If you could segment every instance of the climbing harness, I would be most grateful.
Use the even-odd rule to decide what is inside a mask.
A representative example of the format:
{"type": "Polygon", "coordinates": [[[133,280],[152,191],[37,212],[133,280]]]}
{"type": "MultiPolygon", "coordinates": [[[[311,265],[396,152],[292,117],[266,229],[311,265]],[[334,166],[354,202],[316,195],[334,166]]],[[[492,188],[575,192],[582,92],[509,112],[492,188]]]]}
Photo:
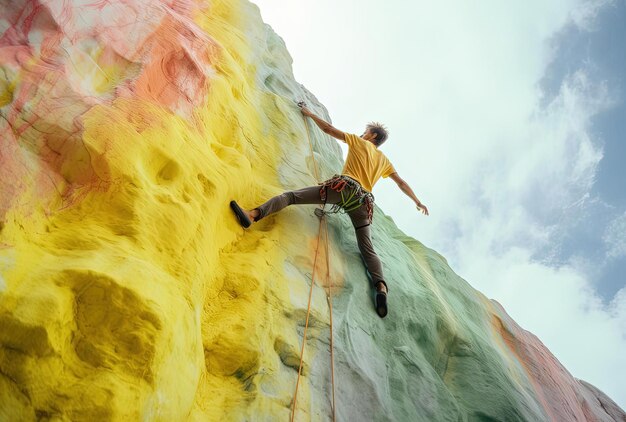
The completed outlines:
{"type": "Polygon", "coordinates": [[[341,194],[341,202],[332,205],[331,209],[324,212],[329,213],[336,213],[340,212],[347,213],[359,208],[364,203],[366,203],[369,225],[372,222],[373,212],[374,197],[372,193],[362,188],[358,181],[346,175],[340,175],[336,174],[330,179],[321,183],[320,194],[322,201],[326,202],[327,192],[328,187],[341,194]],[[350,194],[345,193],[347,187],[349,187],[350,194]]]}
{"type": "MultiPolygon", "coordinates": [[[[336,414],[335,407],[334,355],[333,332],[332,292],[333,284],[330,276],[329,253],[328,224],[325,215],[328,211],[323,208],[320,210],[316,209],[315,214],[319,217],[320,221],[318,230],[316,250],[313,265],[306,317],[300,356],[300,361],[298,369],[298,373],[292,405],[291,422],[294,422],[296,409],[298,390],[303,363],[304,351],[311,308],[311,304],[313,289],[315,282],[315,275],[322,231],[322,224],[324,222],[326,262],[327,272],[326,276],[329,287],[327,298],[329,306],[330,316],[330,353],[331,373],[332,395],[332,420],[335,421],[336,414]]],[[[313,152],[313,148],[309,133],[308,122],[303,115],[312,158],[313,158],[314,168],[316,180],[319,180],[319,173],[313,152]]],[[[323,202],[323,207],[326,206],[326,198],[324,195],[323,202]]],[[[297,105],[301,108],[305,104],[301,102],[297,105]]]]}

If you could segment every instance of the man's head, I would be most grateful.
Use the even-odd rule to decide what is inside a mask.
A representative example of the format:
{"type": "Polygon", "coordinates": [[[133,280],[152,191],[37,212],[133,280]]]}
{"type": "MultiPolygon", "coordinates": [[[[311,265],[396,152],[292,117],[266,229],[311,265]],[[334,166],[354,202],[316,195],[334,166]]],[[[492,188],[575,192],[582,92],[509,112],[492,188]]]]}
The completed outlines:
{"type": "Polygon", "coordinates": [[[388,137],[388,131],[385,126],[379,123],[375,122],[371,122],[366,125],[366,129],[362,137],[364,139],[371,142],[378,147],[386,141],[388,137]]]}

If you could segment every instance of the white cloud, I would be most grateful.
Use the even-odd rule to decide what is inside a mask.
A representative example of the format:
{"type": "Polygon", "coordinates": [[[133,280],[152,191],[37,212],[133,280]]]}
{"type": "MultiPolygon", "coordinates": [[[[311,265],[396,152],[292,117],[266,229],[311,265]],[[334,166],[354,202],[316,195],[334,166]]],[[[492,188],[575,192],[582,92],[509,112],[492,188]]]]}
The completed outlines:
{"type": "Polygon", "coordinates": [[[621,329],[622,337],[624,337],[626,330],[626,286],[617,293],[611,303],[609,308],[610,312],[612,318],[618,321],[621,325],[621,329]]]}
{"type": "Polygon", "coordinates": [[[607,248],[607,255],[609,259],[613,259],[622,257],[626,257],[626,212],[620,216],[616,218],[609,224],[603,237],[603,240],[607,248]]]}
{"type": "Polygon", "coordinates": [[[572,21],[578,26],[590,31],[596,29],[596,22],[595,18],[600,10],[603,8],[614,4],[614,0],[589,0],[580,4],[572,10],[571,15],[572,21]]]}
{"type": "MultiPolygon", "coordinates": [[[[626,409],[626,376],[615,376],[626,367],[626,289],[617,295],[609,307],[603,308],[587,272],[574,262],[556,266],[536,262],[536,255],[554,243],[556,237],[580,222],[574,216],[595,200],[591,191],[602,151],[589,128],[592,117],[614,103],[604,82],[592,80],[582,68],[568,76],[555,97],[546,106],[539,84],[555,52],[549,40],[567,24],[592,29],[596,13],[609,2],[576,0],[503,2],[495,0],[469,4],[451,0],[438,2],[400,1],[391,6],[371,0],[348,2],[318,1],[312,3],[258,0],[264,17],[283,37],[294,58],[294,75],[325,104],[338,128],[358,133],[367,120],[383,120],[391,129],[391,137],[382,149],[432,212],[430,218],[419,215],[410,201],[388,180],[380,181],[375,190],[377,202],[404,231],[445,254],[455,271],[484,293],[500,301],[521,326],[537,334],[573,375],[595,384],[626,409]]],[[[605,235],[605,241],[617,255],[623,252],[623,228],[619,221],[605,235]]]]}

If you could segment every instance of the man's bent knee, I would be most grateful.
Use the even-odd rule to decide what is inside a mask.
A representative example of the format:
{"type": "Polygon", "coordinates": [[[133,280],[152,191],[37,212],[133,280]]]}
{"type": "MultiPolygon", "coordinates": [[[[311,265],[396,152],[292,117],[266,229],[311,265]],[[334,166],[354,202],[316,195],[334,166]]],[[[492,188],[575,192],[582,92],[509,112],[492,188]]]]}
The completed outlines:
{"type": "Polygon", "coordinates": [[[288,191],[281,194],[286,198],[288,206],[289,205],[292,205],[296,203],[296,196],[293,191],[288,191]]]}

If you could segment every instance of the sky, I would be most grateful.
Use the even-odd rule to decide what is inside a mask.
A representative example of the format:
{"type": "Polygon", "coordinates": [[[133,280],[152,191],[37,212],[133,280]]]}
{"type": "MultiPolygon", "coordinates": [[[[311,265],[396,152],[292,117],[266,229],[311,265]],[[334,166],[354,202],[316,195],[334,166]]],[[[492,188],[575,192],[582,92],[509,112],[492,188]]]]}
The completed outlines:
{"type": "Polygon", "coordinates": [[[284,40],[292,56],[295,78],[313,92],[328,110],[334,126],[344,131],[360,134],[368,120],[383,121],[390,130],[390,139],[380,148],[430,211],[430,217],[419,214],[411,200],[389,179],[380,180],[373,190],[377,203],[403,231],[444,255],[455,272],[490,298],[497,300],[522,327],[536,334],[575,377],[592,382],[626,410],[626,164],[626,0],[484,0],[480,2],[404,0],[382,2],[371,0],[305,0],[301,1],[255,0],[263,17],[284,40]]]}

